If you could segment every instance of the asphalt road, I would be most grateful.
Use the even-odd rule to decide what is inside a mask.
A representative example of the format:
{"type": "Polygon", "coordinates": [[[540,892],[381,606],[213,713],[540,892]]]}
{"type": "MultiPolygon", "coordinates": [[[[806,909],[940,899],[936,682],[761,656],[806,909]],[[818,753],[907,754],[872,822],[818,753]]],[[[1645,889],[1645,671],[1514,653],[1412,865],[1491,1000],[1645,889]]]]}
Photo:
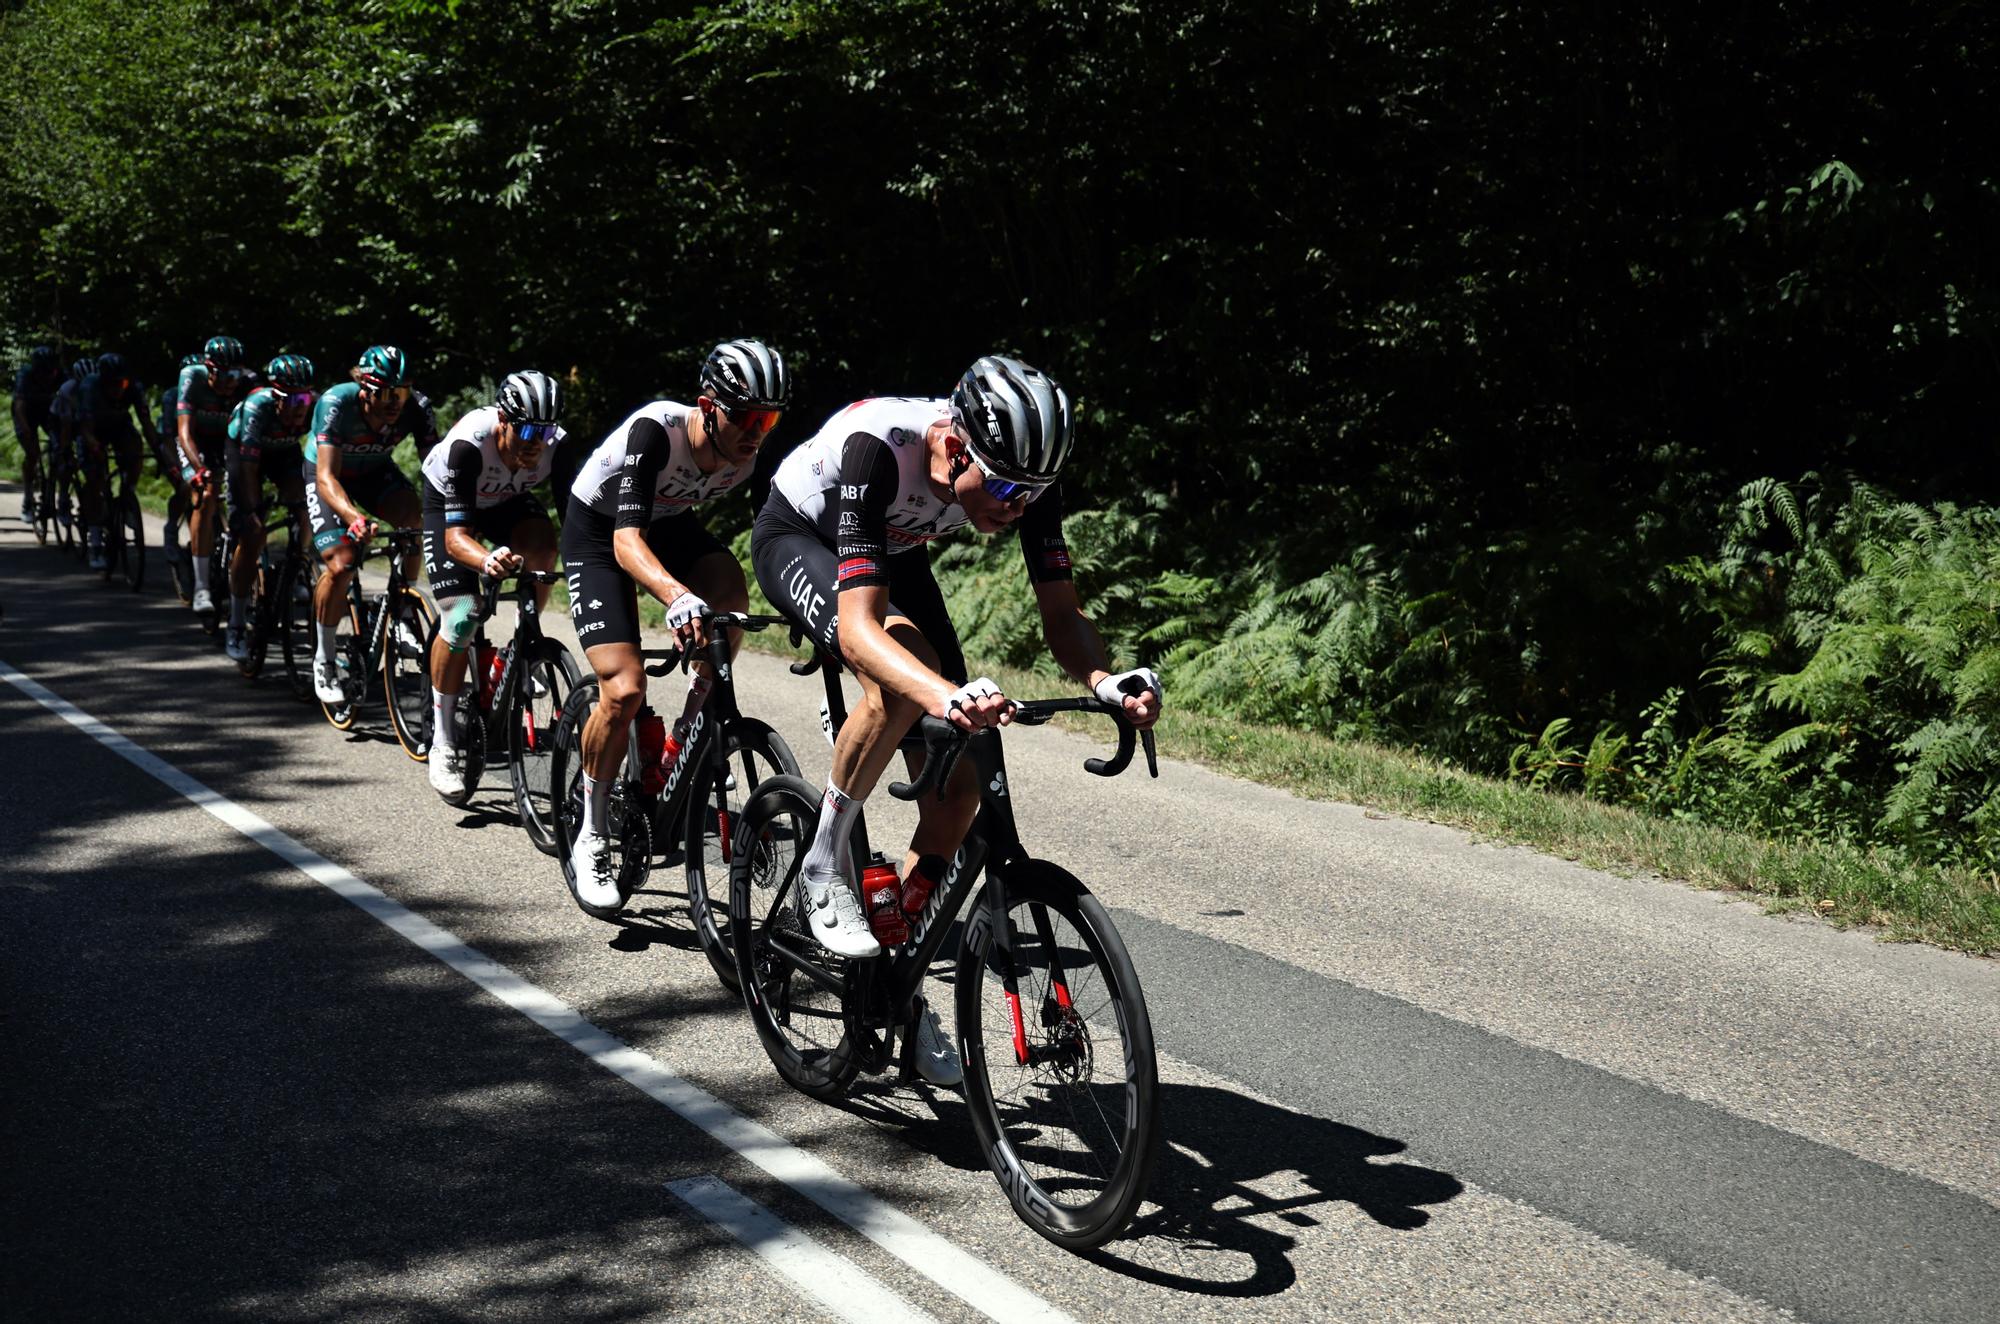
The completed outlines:
{"type": "MultiPolygon", "coordinates": [[[[1160,1042],[1166,1150],[1134,1234],[1087,1258],[1062,1253],[1016,1222],[978,1156],[956,1095],[873,1081],[844,1109],[810,1102],[776,1081],[741,1010],[696,954],[673,879],[660,877],[618,926],[584,917],[515,827],[494,777],[469,812],[442,806],[382,726],[338,734],[271,680],[245,683],[170,596],[110,589],[25,533],[0,495],[0,664],[0,774],[0,948],[5,950],[1,1303],[17,1320],[534,1320],[998,1318],[1991,1321],[2000,1289],[2000,966],[1761,914],[1753,905],[1656,881],[1615,878],[1438,828],[1288,796],[1166,759],[1160,780],[1089,778],[1090,739],[1049,729],[1008,735],[1009,774],[1026,840],[1103,895],[1134,953],[1160,1042]],[[39,701],[50,695],[128,739],[143,767],[39,701]],[[818,1300],[786,1275],[818,1253],[818,1300]]],[[[739,666],[740,695],[823,777],[817,684],[752,655],[739,666]]],[[[907,810],[878,794],[869,807],[878,840],[907,829],[907,810]]]]}

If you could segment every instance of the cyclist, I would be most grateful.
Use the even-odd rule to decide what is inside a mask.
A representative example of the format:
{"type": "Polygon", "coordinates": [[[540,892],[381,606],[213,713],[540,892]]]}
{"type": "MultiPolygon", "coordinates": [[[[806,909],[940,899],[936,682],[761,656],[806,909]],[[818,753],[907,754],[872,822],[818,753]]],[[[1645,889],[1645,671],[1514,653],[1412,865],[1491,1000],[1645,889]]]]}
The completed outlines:
{"type": "Polygon", "coordinates": [[[315,369],[309,358],[285,353],[270,360],[264,371],[265,382],[252,389],[231,413],[224,452],[228,523],[234,547],[228,568],[230,611],[225,637],[225,654],[239,663],[249,656],[245,624],[257,565],[265,544],[266,524],[260,499],[265,474],[275,481],[282,502],[304,501],[302,440],[313,414],[315,369]]]}
{"type": "Polygon", "coordinates": [[[182,369],[177,387],[176,419],[181,475],[189,490],[189,550],[192,556],[193,611],[206,617],[214,611],[210,580],[212,556],[221,520],[221,490],[228,424],[234,404],[249,387],[253,373],[246,367],[244,346],[234,337],[218,335],[206,341],[201,362],[182,369]]]}
{"type": "Polygon", "coordinates": [[[49,426],[49,409],[64,376],[56,348],[40,344],[31,350],[28,362],[16,374],[11,405],[13,426],[23,451],[23,497],[20,515],[24,523],[35,521],[41,459],[41,435],[49,426]]]}
{"type": "MultiPolygon", "coordinates": [[[[492,405],[468,412],[428,454],[422,465],[425,568],[440,615],[440,628],[430,654],[435,719],[426,770],[432,787],[445,796],[464,795],[464,756],[455,739],[453,711],[467,671],[466,647],[478,622],[479,575],[501,575],[525,568],[549,572],[554,567],[557,549],[555,528],[532,490],[549,478],[565,433],[558,425],[563,403],[560,383],[540,371],[524,370],[505,378],[492,405]]],[[[536,586],[537,603],[546,605],[547,585],[536,586]]]]}
{"type": "MultiPolygon", "coordinates": [[[[336,658],[336,626],[346,606],[349,583],[357,565],[357,548],[373,534],[372,514],[404,530],[421,527],[421,504],[408,479],[394,461],[393,453],[400,440],[413,435],[425,448],[436,443],[436,425],[429,401],[409,385],[407,356],[396,346],[376,345],[365,349],[347,381],[320,395],[303,453],[303,471],[315,546],[327,570],[315,586],[314,603],[318,625],[314,669],[314,690],[324,702],[337,703],[343,696],[336,658]]],[[[417,570],[413,559],[403,570],[413,579],[417,570]]]]}
{"type": "MultiPolygon", "coordinates": [[[[1011,704],[989,678],[968,679],[966,663],[924,550],[928,543],[968,524],[982,535],[1017,527],[1050,653],[1065,671],[1144,728],[1153,724],[1160,709],[1161,683],[1149,668],[1113,674],[1102,640],[1080,606],[1062,528],[1063,502],[1056,480],[1074,442],[1069,398],[1055,379],[1012,358],[995,355],[977,359],[948,399],[878,398],[851,404],[782,461],[753,530],[751,560],[770,601],[853,671],[863,695],[839,734],[814,842],[802,866],[815,938],[837,954],[862,958],[907,938],[907,915],[918,914],[977,811],[980,793],[969,761],[959,765],[940,802],[926,796],[904,869],[902,891],[869,897],[866,919],[853,891],[849,839],[855,814],[920,713],[929,713],[969,731],[1008,723],[1011,704]]],[[[943,1044],[945,1058],[956,1061],[936,1026],[919,1025],[920,1050],[943,1044]]],[[[921,767],[921,750],[906,754],[912,772],[921,767]]]]}
{"type": "MultiPolygon", "coordinates": [[[[79,420],[81,409],[80,391],[83,381],[95,371],[95,359],[85,357],[74,361],[50,401],[47,418],[47,426],[55,441],[53,460],[60,476],[64,466],[74,466],[77,454],[79,420]]],[[[67,527],[79,513],[69,510],[67,490],[58,488],[58,518],[67,527]]]]}
{"type": "Polygon", "coordinates": [[[143,430],[149,442],[154,430],[143,387],[135,382],[121,354],[109,351],[98,358],[93,372],[80,383],[77,404],[77,455],[83,480],[82,513],[88,530],[89,564],[94,571],[106,569],[105,539],[110,476],[107,458],[115,458],[122,482],[128,486],[136,479],[146,451],[139,432],[143,430]],[[140,429],[133,428],[134,415],[140,420],[140,429]]]}
{"type": "MultiPolygon", "coordinates": [[[[780,354],[755,339],[738,339],[715,346],[702,366],[695,406],[656,400],[627,417],[584,461],[573,485],[561,537],[574,629],[600,685],[599,701],[583,730],[581,759],[586,813],[572,846],[571,863],[579,896],[595,905],[617,905],[616,870],[606,838],[610,786],[625,752],[629,727],[645,700],[646,680],[640,654],[636,589],[641,587],[666,606],[666,624],[687,646],[706,644],[703,610],[746,611],[749,597],[743,568],[693,512],[694,506],[722,495],[750,478],[758,451],[789,399],[789,378],[780,354]]],[[[691,678],[686,707],[700,703],[710,679],[703,663],[691,678]]]]}
{"type": "Polygon", "coordinates": [[[170,563],[177,562],[187,554],[180,544],[180,526],[188,516],[190,492],[188,485],[181,477],[182,466],[176,424],[180,372],[203,361],[201,353],[190,353],[181,359],[170,383],[160,396],[160,423],[155,435],[155,458],[158,471],[172,489],[163,532],[164,554],[170,563]]]}

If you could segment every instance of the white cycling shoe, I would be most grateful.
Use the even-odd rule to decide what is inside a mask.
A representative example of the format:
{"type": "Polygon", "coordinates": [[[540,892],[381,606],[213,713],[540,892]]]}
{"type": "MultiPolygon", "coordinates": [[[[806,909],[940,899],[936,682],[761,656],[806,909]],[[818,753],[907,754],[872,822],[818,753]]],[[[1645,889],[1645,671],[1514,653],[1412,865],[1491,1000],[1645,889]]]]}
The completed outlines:
{"type": "Polygon", "coordinates": [[[920,1077],[932,1085],[950,1087],[959,1085],[963,1078],[962,1063],[949,1035],[942,1029],[938,1012],[927,1009],[916,1019],[913,1049],[915,1067],[920,1077]]]}
{"type": "Polygon", "coordinates": [[[316,656],[313,665],[313,685],[315,694],[322,703],[335,704],[344,702],[346,697],[337,662],[334,658],[316,656]]]}
{"type": "Polygon", "coordinates": [[[231,627],[226,630],[224,648],[225,655],[232,661],[240,663],[249,659],[250,652],[247,640],[247,629],[240,627],[231,627]]]}
{"type": "Polygon", "coordinates": [[[191,602],[192,610],[198,614],[206,614],[215,612],[211,590],[204,588],[195,589],[191,602]]]}
{"type": "Polygon", "coordinates": [[[588,830],[579,834],[572,845],[570,861],[578,897],[588,905],[599,907],[615,907],[623,904],[624,898],[618,889],[618,862],[614,859],[610,841],[588,830]]]}
{"type": "Polygon", "coordinates": [[[837,872],[819,874],[809,869],[804,874],[803,881],[809,916],[808,927],[812,935],[822,946],[840,956],[856,959],[878,956],[882,948],[869,927],[853,890],[837,872]]]}
{"type": "Polygon", "coordinates": [[[442,797],[462,797],[466,790],[464,774],[465,758],[463,751],[458,748],[433,744],[430,749],[426,764],[429,783],[442,797]]]}

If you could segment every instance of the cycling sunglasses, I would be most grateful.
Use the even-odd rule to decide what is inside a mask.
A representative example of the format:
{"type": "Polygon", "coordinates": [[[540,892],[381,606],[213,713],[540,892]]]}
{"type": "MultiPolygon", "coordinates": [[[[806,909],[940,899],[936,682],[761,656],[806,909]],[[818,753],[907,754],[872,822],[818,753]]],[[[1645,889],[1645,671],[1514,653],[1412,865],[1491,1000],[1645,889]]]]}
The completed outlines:
{"type": "Polygon", "coordinates": [[[297,409],[309,406],[314,403],[316,397],[313,391],[303,391],[285,395],[283,401],[286,407],[297,409]]]}
{"type": "Polygon", "coordinates": [[[744,431],[760,436],[772,431],[779,419],[782,411],[775,409],[746,409],[738,411],[724,408],[723,412],[728,421],[744,431]]]}
{"type": "Polygon", "coordinates": [[[372,402],[387,398],[399,406],[407,402],[411,394],[411,388],[406,385],[392,387],[384,385],[370,387],[364,383],[362,389],[368,400],[372,402]]]}
{"type": "Polygon", "coordinates": [[[519,441],[525,444],[540,445],[553,441],[558,429],[555,423],[531,424],[516,424],[516,435],[519,441]]]}
{"type": "Polygon", "coordinates": [[[1018,498],[1032,499],[1051,484],[1045,483],[1025,483],[989,478],[984,479],[983,486],[985,491],[997,500],[1004,502],[1012,501],[1018,498]]]}

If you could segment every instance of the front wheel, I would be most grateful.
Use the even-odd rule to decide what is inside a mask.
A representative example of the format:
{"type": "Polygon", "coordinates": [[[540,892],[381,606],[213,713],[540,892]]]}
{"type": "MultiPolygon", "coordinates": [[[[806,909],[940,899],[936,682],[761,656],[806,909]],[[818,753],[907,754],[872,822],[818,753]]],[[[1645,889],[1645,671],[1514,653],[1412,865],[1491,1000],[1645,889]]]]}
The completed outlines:
{"type": "MultiPolygon", "coordinates": [[[[367,642],[362,636],[361,617],[350,601],[335,624],[334,657],[343,689],[343,698],[335,704],[316,698],[326,720],[337,730],[350,730],[354,726],[360,706],[367,696],[370,686],[367,665],[367,642]]],[[[309,675],[315,655],[309,650],[303,659],[309,675]]],[[[309,602],[305,609],[308,619],[315,619],[309,602]]]]}
{"type": "Polygon", "coordinates": [[[1158,1080],[1150,1022],[1134,967],[1102,904],[1067,872],[1045,861],[1030,861],[1005,875],[1009,955],[998,939],[990,889],[978,899],[960,946],[956,977],[956,1009],[966,1100],[984,1154],[1019,1216],[1047,1239],[1074,1251],[1098,1246],[1124,1229],[1142,1199],[1155,1155],[1158,1117],[1158,1080]]]}
{"type": "Polygon", "coordinates": [[[552,772],[555,727],[566,700],[582,681],[579,666],[561,642],[543,637],[516,662],[512,697],[505,714],[510,778],[520,821],[531,842],[545,855],[557,855],[556,802],[552,772]]]}
{"type": "Polygon", "coordinates": [[[424,762],[429,748],[433,710],[430,679],[430,642],[437,630],[436,610],[421,592],[405,584],[386,606],[388,616],[382,648],[382,673],[389,717],[398,740],[409,759],[424,762]]]}
{"type": "Polygon", "coordinates": [[[311,669],[317,642],[317,625],[313,605],[313,590],[318,562],[293,548],[282,560],[275,576],[279,635],[288,685],[295,698],[302,702],[314,701],[311,669]]]}
{"type": "Polygon", "coordinates": [[[822,948],[807,928],[801,867],[816,830],[821,794],[801,777],[781,774],[754,788],[734,829],[730,873],[729,928],[735,952],[738,985],[768,1058],[788,1084],[812,1097],[831,1102],[845,1095],[860,1066],[846,1036],[846,995],[849,961],[822,948]]]}
{"type": "Polygon", "coordinates": [[[729,726],[723,738],[722,761],[714,770],[707,798],[690,801],[686,817],[685,870],[690,917],[709,963],[725,986],[738,988],[735,951],[728,927],[728,878],[733,856],[732,830],[751,792],[768,778],[781,775],[800,776],[800,767],[784,739],[764,722],[743,718],[729,726]]]}

